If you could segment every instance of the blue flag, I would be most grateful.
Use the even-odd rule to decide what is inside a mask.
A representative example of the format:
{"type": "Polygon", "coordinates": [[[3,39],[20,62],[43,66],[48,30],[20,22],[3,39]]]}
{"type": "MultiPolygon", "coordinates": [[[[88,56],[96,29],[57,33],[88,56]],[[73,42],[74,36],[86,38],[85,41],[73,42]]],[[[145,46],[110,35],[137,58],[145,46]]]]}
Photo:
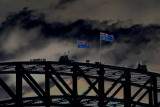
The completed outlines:
{"type": "Polygon", "coordinates": [[[106,41],[113,42],[114,40],[114,36],[113,35],[109,35],[105,33],[100,32],[100,40],[105,40],[106,41]]]}
{"type": "Polygon", "coordinates": [[[78,48],[91,48],[90,43],[82,41],[78,41],[78,48]]]}
{"type": "Polygon", "coordinates": [[[114,40],[114,36],[112,35],[108,35],[105,37],[105,41],[113,42],[114,40]]]}

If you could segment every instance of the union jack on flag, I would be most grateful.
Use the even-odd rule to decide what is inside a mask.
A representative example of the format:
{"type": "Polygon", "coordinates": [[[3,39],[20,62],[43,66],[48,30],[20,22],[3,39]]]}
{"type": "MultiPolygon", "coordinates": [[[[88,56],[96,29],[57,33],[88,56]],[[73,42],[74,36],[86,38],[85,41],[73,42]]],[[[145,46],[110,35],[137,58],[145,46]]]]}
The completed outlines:
{"type": "Polygon", "coordinates": [[[100,32],[100,38],[101,40],[105,40],[106,38],[107,35],[108,37],[108,34],[100,32]]]}

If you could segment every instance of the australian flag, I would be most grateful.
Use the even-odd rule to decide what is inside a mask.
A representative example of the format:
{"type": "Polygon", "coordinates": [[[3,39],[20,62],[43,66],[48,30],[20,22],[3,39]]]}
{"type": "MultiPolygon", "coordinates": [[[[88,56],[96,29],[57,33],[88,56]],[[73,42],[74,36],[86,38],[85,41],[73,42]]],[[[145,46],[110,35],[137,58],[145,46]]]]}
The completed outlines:
{"type": "Polygon", "coordinates": [[[114,40],[114,36],[113,35],[109,35],[105,33],[100,32],[100,39],[103,40],[111,42],[115,41],[114,40]]]}
{"type": "Polygon", "coordinates": [[[113,42],[114,40],[114,36],[113,35],[109,35],[105,37],[105,41],[113,42]]]}
{"type": "Polygon", "coordinates": [[[89,43],[85,41],[78,41],[78,48],[91,48],[90,43],[89,43]]]}

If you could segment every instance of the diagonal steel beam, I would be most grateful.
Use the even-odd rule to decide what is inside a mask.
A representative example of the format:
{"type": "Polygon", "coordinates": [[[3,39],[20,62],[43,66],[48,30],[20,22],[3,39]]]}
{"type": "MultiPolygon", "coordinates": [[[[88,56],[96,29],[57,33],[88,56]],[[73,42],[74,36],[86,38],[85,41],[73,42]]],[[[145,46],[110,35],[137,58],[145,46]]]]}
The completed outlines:
{"type": "Polygon", "coordinates": [[[121,79],[125,77],[127,73],[128,72],[124,72],[120,77],[120,78],[117,79],[107,91],[105,94],[106,97],[119,82],[120,84],[121,79]]]}
{"type": "Polygon", "coordinates": [[[14,93],[3,80],[0,78],[0,84],[3,89],[7,92],[10,97],[14,100],[16,99],[16,97],[14,93]]]}
{"type": "Polygon", "coordinates": [[[79,73],[81,73],[84,78],[90,86],[94,86],[92,87],[93,89],[96,93],[98,96],[98,91],[96,87],[94,87],[96,86],[91,84],[93,84],[90,80],[80,68],[79,69],[79,73]]]}
{"type": "Polygon", "coordinates": [[[45,93],[44,91],[33,78],[28,72],[24,71],[24,74],[29,78],[27,79],[31,79],[30,80],[37,88],[43,95],[44,97],[45,93]]]}
{"type": "MultiPolygon", "coordinates": [[[[141,87],[133,96],[134,97],[131,97],[130,101],[133,101],[138,94],[145,88],[141,87]]],[[[143,86],[146,86],[151,80],[151,78],[149,78],[144,84],[143,86]]]]}
{"type": "MultiPolygon", "coordinates": [[[[30,72],[26,72],[28,71],[22,66],[20,67],[22,67],[23,75],[22,74],[23,77],[26,81],[32,88],[37,94],[37,95],[41,97],[42,96],[42,97],[46,95],[46,93],[44,91],[33,78],[29,73],[30,72]],[[42,94],[43,95],[41,95],[41,94],[42,94]]],[[[42,98],[43,102],[46,103],[47,103],[45,99],[46,98],[42,98]]]]}
{"type": "Polygon", "coordinates": [[[144,97],[149,91],[147,90],[137,101],[130,107],[135,107],[144,97]]]}
{"type": "Polygon", "coordinates": [[[32,86],[31,87],[36,93],[39,97],[40,97],[44,96],[42,94],[37,88],[29,79],[26,75],[23,75],[24,80],[30,85],[28,86],[32,86]]]}
{"type": "Polygon", "coordinates": [[[63,79],[54,69],[51,65],[50,67],[52,73],[53,71],[53,73],[60,81],[64,86],[70,93],[71,95],[73,91],[71,89],[63,79]]]}
{"type": "Polygon", "coordinates": [[[93,84],[89,86],[89,88],[84,92],[82,96],[86,96],[92,89],[98,82],[98,81],[97,79],[94,83],[93,81],[93,84]]]}
{"type": "Polygon", "coordinates": [[[68,95],[66,92],[56,80],[55,78],[54,80],[54,78],[51,74],[50,78],[55,84],[58,88],[63,94],[63,95],[67,96],[65,95],[68,95]]]}
{"type": "Polygon", "coordinates": [[[123,85],[121,83],[121,85],[112,95],[104,104],[107,105],[110,101],[111,100],[112,100],[117,93],[122,89],[123,85]]]}

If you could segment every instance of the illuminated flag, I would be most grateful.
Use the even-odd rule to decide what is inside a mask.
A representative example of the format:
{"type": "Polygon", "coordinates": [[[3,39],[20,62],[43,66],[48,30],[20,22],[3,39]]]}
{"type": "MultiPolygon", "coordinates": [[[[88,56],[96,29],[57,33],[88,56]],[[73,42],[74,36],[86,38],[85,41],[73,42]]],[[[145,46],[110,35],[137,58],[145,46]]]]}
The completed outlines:
{"type": "Polygon", "coordinates": [[[78,43],[78,48],[91,48],[90,45],[90,43],[82,41],[78,41],[77,45],[78,43]]]}
{"type": "Polygon", "coordinates": [[[111,42],[114,40],[114,36],[113,35],[109,35],[105,33],[100,32],[100,40],[103,40],[111,42]]]}
{"type": "Polygon", "coordinates": [[[114,40],[114,36],[112,35],[108,35],[105,37],[105,41],[113,42],[114,40]]]}

